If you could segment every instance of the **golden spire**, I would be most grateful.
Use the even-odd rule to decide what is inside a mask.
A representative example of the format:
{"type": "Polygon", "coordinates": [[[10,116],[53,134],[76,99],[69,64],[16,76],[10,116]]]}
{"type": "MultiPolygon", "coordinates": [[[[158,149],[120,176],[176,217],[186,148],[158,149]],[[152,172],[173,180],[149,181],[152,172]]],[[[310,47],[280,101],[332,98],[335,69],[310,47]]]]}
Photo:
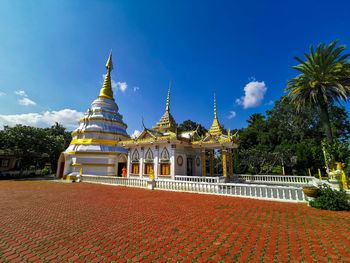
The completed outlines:
{"type": "Polygon", "coordinates": [[[215,88],[214,90],[214,119],[217,119],[216,102],[215,91],[215,88]]]}
{"type": "Polygon", "coordinates": [[[111,84],[111,78],[110,73],[113,69],[112,56],[112,49],[111,51],[108,60],[106,64],[107,73],[102,87],[100,91],[99,98],[105,98],[109,99],[114,100],[113,96],[113,92],[111,84]]]}
{"type": "Polygon", "coordinates": [[[217,118],[216,104],[215,89],[214,90],[214,119],[211,127],[208,132],[212,135],[218,135],[222,134],[222,128],[217,118]]]}
{"type": "Polygon", "coordinates": [[[171,81],[169,84],[169,88],[168,93],[166,107],[166,111],[162,117],[161,118],[159,122],[158,121],[155,127],[154,125],[152,129],[155,131],[162,132],[172,131],[170,132],[176,132],[177,128],[177,125],[173,117],[170,113],[170,91],[171,81]]]}
{"type": "Polygon", "coordinates": [[[166,108],[166,112],[169,112],[170,110],[169,106],[170,108],[170,95],[171,81],[169,83],[169,87],[167,99],[166,108]]]}

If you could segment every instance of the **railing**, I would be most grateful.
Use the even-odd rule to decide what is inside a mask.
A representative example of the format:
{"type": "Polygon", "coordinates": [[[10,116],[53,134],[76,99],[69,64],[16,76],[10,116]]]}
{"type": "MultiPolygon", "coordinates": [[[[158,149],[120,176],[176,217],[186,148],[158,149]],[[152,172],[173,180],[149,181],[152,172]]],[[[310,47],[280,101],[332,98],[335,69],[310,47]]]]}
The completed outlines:
{"type": "Polygon", "coordinates": [[[306,202],[305,196],[301,188],[295,187],[282,186],[260,185],[247,184],[231,183],[215,183],[189,182],[169,180],[155,180],[155,189],[164,190],[199,193],[212,194],[230,196],[242,197],[258,199],[281,201],[292,202],[306,202]]]}
{"type": "Polygon", "coordinates": [[[84,182],[99,183],[103,184],[120,185],[124,186],[143,187],[147,187],[147,180],[139,178],[128,178],[109,176],[104,176],[86,175],[82,175],[81,177],[81,181],[84,182]]]}
{"type": "Polygon", "coordinates": [[[182,176],[176,175],[175,177],[175,181],[193,182],[197,182],[214,183],[224,183],[225,181],[225,177],[221,176],[222,177],[209,177],[191,176],[182,176]]]}
{"type": "Polygon", "coordinates": [[[234,177],[233,181],[236,182],[241,183],[245,182],[252,183],[260,183],[290,185],[301,185],[314,184],[315,178],[310,176],[296,176],[274,175],[253,175],[239,174],[235,174],[234,177]]]}
{"type": "Polygon", "coordinates": [[[213,182],[215,183],[202,182],[184,181],[164,179],[157,179],[152,181],[147,179],[137,178],[127,178],[106,176],[83,175],[79,177],[81,181],[86,182],[116,185],[149,188],[150,186],[149,182],[152,182],[152,189],[185,192],[187,192],[220,195],[268,200],[291,202],[306,202],[306,198],[301,187],[265,185],[235,183],[227,183],[213,182]]]}

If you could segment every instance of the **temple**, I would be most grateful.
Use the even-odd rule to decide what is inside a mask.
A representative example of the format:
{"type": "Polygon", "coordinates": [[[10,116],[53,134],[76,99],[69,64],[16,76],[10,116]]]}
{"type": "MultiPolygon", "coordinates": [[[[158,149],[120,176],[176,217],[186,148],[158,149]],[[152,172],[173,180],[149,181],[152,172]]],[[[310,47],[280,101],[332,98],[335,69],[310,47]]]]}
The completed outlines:
{"type": "Polygon", "coordinates": [[[223,174],[226,178],[233,176],[232,153],[231,148],[238,148],[238,136],[224,133],[217,117],[215,93],[214,91],[214,119],[211,127],[205,136],[199,136],[197,131],[178,132],[177,125],[173,117],[170,112],[170,90],[169,88],[166,106],[166,110],[158,123],[151,130],[145,127],[141,134],[136,138],[123,141],[120,144],[124,146],[128,151],[127,177],[147,177],[152,173],[155,179],[175,179],[175,175],[190,176],[214,176],[214,149],[222,150],[223,174]],[[206,157],[209,152],[209,175],[207,172],[207,164],[206,157]]]}
{"type": "Polygon", "coordinates": [[[84,118],[80,119],[78,128],[72,132],[72,140],[69,146],[61,155],[58,161],[58,165],[57,176],[63,178],[70,179],[74,179],[78,173],[99,175],[118,176],[122,176],[122,169],[126,167],[127,159],[127,150],[119,145],[120,141],[130,138],[126,131],[127,125],[122,121],[123,117],[118,111],[118,107],[114,100],[110,74],[113,69],[112,56],[112,51],[106,64],[107,73],[105,77],[104,82],[97,99],[92,102],[91,107],[87,111],[84,118]]]}
{"type": "Polygon", "coordinates": [[[215,91],[214,92],[214,119],[211,127],[205,135],[199,136],[197,130],[182,132],[178,131],[178,126],[170,111],[170,86],[167,97],[165,111],[158,123],[150,129],[145,127],[139,136],[130,139],[126,131],[127,125],[122,121],[123,117],[119,112],[113,96],[110,73],[113,69],[112,54],[111,52],[106,65],[107,73],[98,97],[91,105],[83,119],[79,120],[79,126],[72,134],[72,140],[69,146],[61,155],[58,161],[57,177],[67,179],[75,179],[78,174],[132,177],[144,178],[152,175],[156,179],[175,179],[175,175],[179,176],[215,176],[214,169],[214,150],[222,150],[222,175],[227,178],[233,176],[232,149],[238,147],[238,134],[231,135],[230,129],[226,135],[217,117],[215,91]]]}

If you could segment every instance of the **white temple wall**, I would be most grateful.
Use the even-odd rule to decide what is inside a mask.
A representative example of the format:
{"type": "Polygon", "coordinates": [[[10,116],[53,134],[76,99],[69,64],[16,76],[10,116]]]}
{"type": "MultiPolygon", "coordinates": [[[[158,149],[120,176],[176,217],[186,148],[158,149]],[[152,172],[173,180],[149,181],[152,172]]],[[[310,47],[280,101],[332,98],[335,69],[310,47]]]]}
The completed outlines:
{"type": "Polygon", "coordinates": [[[175,157],[175,175],[186,175],[187,171],[187,158],[185,154],[176,154],[175,157]],[[181,157],[182,159],[182,165],[181,162],[181,157]]]}

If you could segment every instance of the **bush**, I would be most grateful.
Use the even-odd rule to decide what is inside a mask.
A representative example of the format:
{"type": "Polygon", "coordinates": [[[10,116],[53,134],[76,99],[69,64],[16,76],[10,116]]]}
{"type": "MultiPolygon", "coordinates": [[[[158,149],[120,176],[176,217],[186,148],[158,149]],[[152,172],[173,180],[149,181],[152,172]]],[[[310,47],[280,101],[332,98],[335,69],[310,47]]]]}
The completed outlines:
{"type": "Polygon", "coordinates": [[[310,201],[310,206],[321,209],[326,210],[338,211],[345,210],[350,210],[350,204],[347,197],[346,193],[343,189],[337,190],[332,189],[331,187],[325,184],[323,184],[320,188],[320,195],[317,197],[312,201],[310,201]]]}
{"type": "Polygon", "coordinates": [[[49,173],[49,169],[47,166],[45,167],[41,170],[41,174],[44,175],[50,174],[49,173]]]}

